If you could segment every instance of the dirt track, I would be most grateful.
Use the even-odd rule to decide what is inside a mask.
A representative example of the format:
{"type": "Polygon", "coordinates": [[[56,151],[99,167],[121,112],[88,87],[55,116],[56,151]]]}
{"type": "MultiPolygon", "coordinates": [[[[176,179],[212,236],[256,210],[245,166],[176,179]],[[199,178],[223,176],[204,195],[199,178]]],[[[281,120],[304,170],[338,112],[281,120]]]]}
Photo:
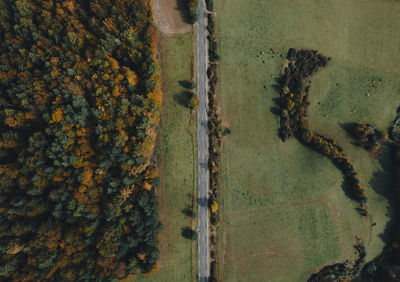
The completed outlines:
{"type": "Polygon", "coordinates": [[[184,22],[181,11],[178,8],[178,0],[154,0],[154,9],[156,21],[158,26],[160,30],[163,34],[173,34],[186,33],[190,31],[192,27],[191,25],[184,22]]]}

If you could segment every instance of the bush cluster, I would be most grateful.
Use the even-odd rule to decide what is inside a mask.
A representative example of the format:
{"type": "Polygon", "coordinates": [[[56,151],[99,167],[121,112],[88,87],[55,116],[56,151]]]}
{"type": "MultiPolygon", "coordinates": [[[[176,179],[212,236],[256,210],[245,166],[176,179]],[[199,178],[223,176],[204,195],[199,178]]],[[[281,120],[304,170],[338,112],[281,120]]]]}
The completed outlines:
{"type": "Polygon", "coordinates": [[[280,134],[283,141],[291,137],[300,130],[304,128],[308,128],[307,113],[307,108],[309,104],[307,96],[309,91],[309,86],[305,87],[305,80],[313,74],[319,69],[327,64],[330,59],[319,54],[314,50],[301,50],[296,52],[294,49],[291,49],[291,56],[295,58],[295,62],[290,62],[286,68],[280,80],[280,111],[281,119],[280,134]]]}
{"type": "Polygon", "coordinates": [[[197,88],[197,84],[195,82],[191,81],[179,81],[180,85],[186,90],[181,93],[181,101],[180,101],[182,105],[196,111],[200,105],[200,101],[197,95],[194,90],[195,89],[197,88]]]}
{"type": "Polygon", "coordinates": [[[388,133],[385,131],[382,132],[377,129],[376,129],[370,124],[359,124],[355,123],[352,127],[351,132],[352,136],[357,140],[362,147],[371,152],[376,152],[381,148],[381,144],[387,141],[388,137],[388,133]]]}
{"type": "Polygon", "coordinates": [[[156,56],[156,32],[152,18],[152,9],[149,1],[139,0],[112,1],[84,0],[18,0],[0,2],[0,139],[0,281],[106,281],[139,271],[149,272],[158,259],[158,235],[161,225],[153,187],[158,183],[157,172],[150,164],[161,97],[156,56]]]}

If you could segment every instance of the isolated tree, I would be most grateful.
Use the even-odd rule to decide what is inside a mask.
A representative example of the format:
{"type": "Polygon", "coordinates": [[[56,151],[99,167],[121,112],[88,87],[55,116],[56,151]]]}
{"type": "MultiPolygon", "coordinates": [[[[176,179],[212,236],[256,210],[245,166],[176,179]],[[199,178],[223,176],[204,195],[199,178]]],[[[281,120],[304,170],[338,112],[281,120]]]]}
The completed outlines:
{"type": "Polygon", "coordinates": [[[191,108],[193,110],[197,110],[199,108],[200,102],[199,97],[198,99],[197,95],[192,95],[192,96],[189,101],[189,108],[191,108]]]}

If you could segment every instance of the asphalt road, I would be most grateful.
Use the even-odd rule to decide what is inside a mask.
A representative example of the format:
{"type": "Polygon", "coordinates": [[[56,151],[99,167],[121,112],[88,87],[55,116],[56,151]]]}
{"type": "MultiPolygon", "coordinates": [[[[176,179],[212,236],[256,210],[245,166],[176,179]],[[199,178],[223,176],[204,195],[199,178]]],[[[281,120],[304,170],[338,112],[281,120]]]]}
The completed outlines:
{"type": "Polygon", "coordinates": [[[207,62],[206,19],[206,15],[204,7],[204,0],[199,0],[199,6],[198,29],[197,37],[198,51],[198,97],[200,101],[198,112],[198,222],[199,226],[198,239],[198,243],[199,253],[198,251],[199,267],[198,272],[199,282],[208,281],[209,273],[209,249],[208,240],[209,236],[208,221],[208,206],[207,208],[209,178],[208,171],[208,147],[207,124],[207,78],[206,74],[207,62]]]}

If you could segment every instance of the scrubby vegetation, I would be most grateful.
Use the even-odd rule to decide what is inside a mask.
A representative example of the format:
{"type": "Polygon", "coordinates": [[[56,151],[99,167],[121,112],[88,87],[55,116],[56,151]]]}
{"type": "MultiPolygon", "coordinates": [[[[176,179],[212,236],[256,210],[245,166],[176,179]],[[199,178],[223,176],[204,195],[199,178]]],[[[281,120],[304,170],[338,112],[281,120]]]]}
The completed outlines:
{"type": "Polygon", "coordinates": [[[0,0],[0,148],[0,278],[5,281],[91,281],[97,279],[106,281],[116,276],[120,278],[139,269],[144,272],[151,271],[158,257],[157,238],[161,225],[158,218],[157,203],[152,189],[158,182],[157,173],[148,161],[152,152],[161,96],[158,73],[158,65],[155,59],[155,30],[149,1],[71,0],[67,1],[29,0],[6,1],[0,0]]]}
{"type": "Polygon", "coordinates": [[[308,95],[310,88],[310,82],[309,78],[320,68],[326,66],[330,59],[319,54],[314,50],[303,50],[297,51],[291,47],[288,53],[287,58],[291,61],[285,69],[284,74],[280,81],[280,113],[281,117],[280,126],[280,134],[282,141],[295,136],[308,146],[327,157],[342,171],[346,183],[349,189],[348,194],[351,198],[357,201],[361,205],[358,209],[362,215],[366,216],[367,212],[364,206],[366,199],[365,191],[350,160],[340,147],[336,144],[335,140],[323,136],[312,132],[308,129],[309,125],[307,117],[308,95]]]}
{"type": "Polygon", "coordinates": [[[352,127],[350,130],[351,135],[356,139],[360,146],[361,146],[367,150],[374,153],[378,151],[381,147],[382,143],[383,143],[388,139],[388,135],[387,131],[382,132],[380,131],[370,124],[357,124],[357,123],[352,125],[352,127]]]}

